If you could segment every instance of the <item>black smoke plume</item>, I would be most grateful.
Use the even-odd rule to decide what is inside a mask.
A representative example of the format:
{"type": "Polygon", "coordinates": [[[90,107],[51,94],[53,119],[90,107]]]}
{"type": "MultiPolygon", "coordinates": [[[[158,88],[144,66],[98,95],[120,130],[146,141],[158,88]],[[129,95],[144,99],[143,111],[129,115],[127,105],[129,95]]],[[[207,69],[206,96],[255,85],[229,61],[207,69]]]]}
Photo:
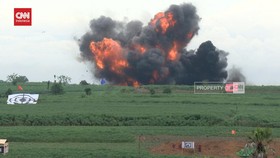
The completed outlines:
{"type": "Polygon", "coordinates": [[[104,78],[108,81],[114,84],[125,84],[132,85],[131,82],[136,81],[140,84],[192,84],[196,81],[224,81],[227,77],[227,71],[225,70],[227,66],[227,53],[218,49],[209,41],[202,43],[196,51],[192,50],[187,51],[186,47],[193,37],[198,34],[200,17],[196,14],[196,8],[191,4],[185,4],[178,5],[172,5],[163,13],[158,14],[144,27],[143,23],[137,20],[126,23],[113,20],[109,17],[102,16],[97,19],[90,20],[90,31],[83,35],[79,41],[81,56],[83,60],[92,62],[95,66],[94,75],[98,78],[104,78]],[[120,56],[127,62],[127,66],[121,68],[117,73],[113,70],[111,61],[105,59],[102,66],[97,65],[96,52],[90,49],[91,42],[95,42],[94,47],[100,46],[105,38],[114,40],[118,42],[122,49],[120,56]],[[168,28],[164,26],[163,23],[167,24],[168,28]]]}

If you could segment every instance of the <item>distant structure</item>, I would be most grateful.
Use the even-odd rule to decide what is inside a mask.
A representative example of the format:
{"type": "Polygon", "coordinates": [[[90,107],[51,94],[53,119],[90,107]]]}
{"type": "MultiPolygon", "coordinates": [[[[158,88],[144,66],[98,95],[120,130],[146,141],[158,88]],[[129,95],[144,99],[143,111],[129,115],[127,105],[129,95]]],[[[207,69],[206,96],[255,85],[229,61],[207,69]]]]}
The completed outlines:
{"type": "Polygon", "coordinates": [[[0,153],[5,155],[6,154],[7,154],[9,149],[9,145],[7,139],[0,139],[0,153]]]}
{"type": "Polygon", "coordinates": [[[106,83],[106,81],[103,77],[100,82],[101,85],[105,85],[106,83]]]}

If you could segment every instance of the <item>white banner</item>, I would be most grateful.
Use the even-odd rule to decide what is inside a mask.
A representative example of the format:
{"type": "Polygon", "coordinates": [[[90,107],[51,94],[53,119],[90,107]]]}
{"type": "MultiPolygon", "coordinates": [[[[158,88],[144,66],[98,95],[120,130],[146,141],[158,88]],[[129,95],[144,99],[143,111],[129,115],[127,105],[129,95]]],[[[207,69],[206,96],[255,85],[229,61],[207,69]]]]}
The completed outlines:
{"type": "Polygon", "coordinates": [[[8,96],[7,104],[36,104],[39,97],[39,94],[33,94],[22,93],[18,94],[13,94],[8,96]]]}

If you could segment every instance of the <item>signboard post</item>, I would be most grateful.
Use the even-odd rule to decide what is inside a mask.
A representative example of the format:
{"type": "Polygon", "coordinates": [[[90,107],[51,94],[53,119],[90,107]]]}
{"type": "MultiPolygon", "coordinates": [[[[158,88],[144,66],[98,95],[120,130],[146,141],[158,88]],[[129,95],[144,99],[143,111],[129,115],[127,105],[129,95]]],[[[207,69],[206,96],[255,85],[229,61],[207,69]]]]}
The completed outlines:
{"type": "Polygon", "coordinates": [[[182,141],[181,147],[182,149],[182,154],[184,151],[184,149],[189,149],[193,150],[194,153],[195,151],[195,143],[194,142],[182,141]]]}

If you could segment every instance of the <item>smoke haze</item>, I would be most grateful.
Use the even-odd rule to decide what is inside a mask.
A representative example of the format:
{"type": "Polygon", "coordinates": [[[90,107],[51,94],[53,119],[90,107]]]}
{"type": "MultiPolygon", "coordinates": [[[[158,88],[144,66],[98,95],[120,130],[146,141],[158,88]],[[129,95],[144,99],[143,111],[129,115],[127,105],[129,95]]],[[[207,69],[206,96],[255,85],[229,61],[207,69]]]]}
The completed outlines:
{"type": "Polygon", "coordinates": [[[237,68],[233,66],[230,70],[229,68],[228,74],[229,73],[227,80],[227,82],[246,82],[246,78],[242,73],[240,68],[237,68]]]}

